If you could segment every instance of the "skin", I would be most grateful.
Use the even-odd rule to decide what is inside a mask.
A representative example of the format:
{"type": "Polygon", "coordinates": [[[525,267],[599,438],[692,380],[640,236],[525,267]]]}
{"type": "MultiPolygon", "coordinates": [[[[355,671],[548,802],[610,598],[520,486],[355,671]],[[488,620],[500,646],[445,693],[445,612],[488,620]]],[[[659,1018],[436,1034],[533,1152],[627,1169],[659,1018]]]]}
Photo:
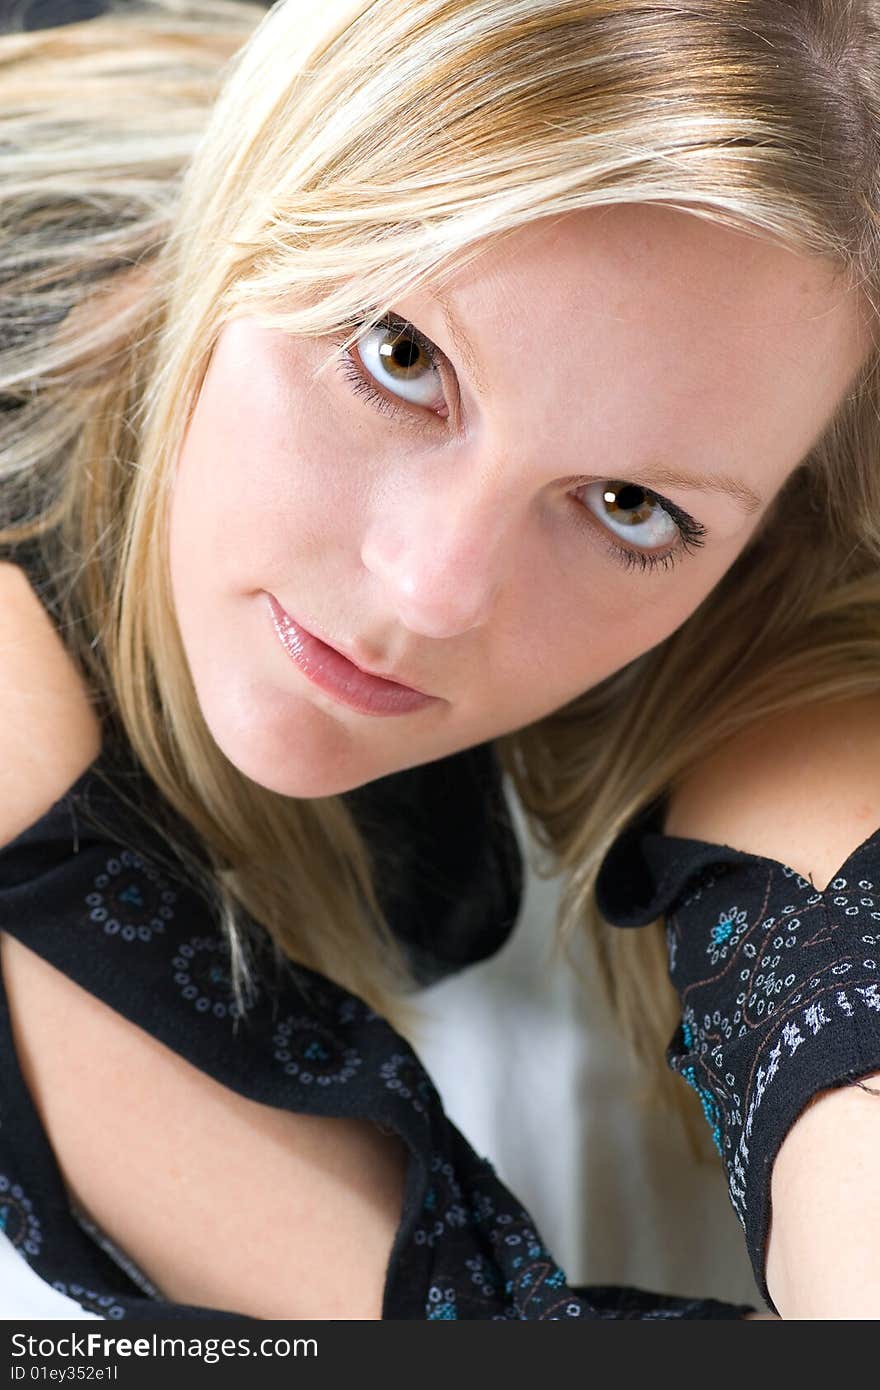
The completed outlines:
{"type": "Polygon", "coordinates": [[[336,340],[297,338],[244,317],[228,322],[217,342],[176,463],[168,553],[177,615],[200,706],[217,745],[246,776],[283,794],[307,798],[334,794],[523,727],[568,702],[662,641],[688,618],[739,555],[768,506],[843,399],[869,347],[858,301],[843,289],[831,265],[668,208],[620,205],[543,220],[494,243],[444,287],[443,297],[479,359],[479,377],[470,370],[438,298],[428,289],[401,298],[393,307],[446,355],[438,373],[424,357],[406,387],[386,371],[374,348],[394,335],[375,330],[352,356],[396,414],[384,413],[358,393],[336,366],[315,383],[310,377],[336,340]],[[387,719],[355,712],[321,691],[289,661],[273,629],[264,592],[269,590],[297,621],[357,661],[439,698],[427,709],[387,719]],[[757,494],[761,505],[749,516],[724,494],[653,482],[646,520],[635,514],[645,495],[631,493],[616,521],[602,500],[609,481],[652,486],[651,471],[661,466],[734,478],[757,494]],[[669,568],[627,570],[608,555],[607,544],[665,555],[679,539],[666,498],[707,528],[704,545],[669,568]]]}

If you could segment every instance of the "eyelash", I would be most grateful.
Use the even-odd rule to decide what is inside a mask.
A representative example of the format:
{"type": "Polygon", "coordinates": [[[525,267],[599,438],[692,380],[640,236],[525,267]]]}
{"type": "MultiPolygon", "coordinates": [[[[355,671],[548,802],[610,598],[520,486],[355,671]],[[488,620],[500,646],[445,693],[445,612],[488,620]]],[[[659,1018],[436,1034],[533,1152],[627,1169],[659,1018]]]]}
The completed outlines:
{"type": "MultiPolygon", "coordinates": [[[[405,403],[397,403],[381,392],[375,383],[358,368],[349,350],[345,350],[339,362],[340,369],[351,385],[354,393],[363,396],[381,412],[393,417],[403,413],[405,403]]],[[[386,328],[391,332],[401,334],[411,339],[422,350],[434,369],[439,372],[445,358],[435,344],[405,319],[389,313],[376,322],[374,328],[386,328]]],[[[337,339],[340,344],[345,340],[341,337],[337,339]]]]}
{"type": "MultiPolygon", "coordinates": [[[[639,570],[644,573],[662,568],[669,572],[686,553],[692,553],[706,544],[707,528],[663,496],[639,484],[632,484],[662,507],[676,524],[681,536],[674,548],[662,555],[633,551],[610,540],[606,531],[604,539],[607,554],[627,571],[639,570]]],[[[405,403],[395,403],[378,388],[358,367],[350,351],[346,349],[338,360],[340,370],[355,395],[362,396],[381,413],[394,417],[405,412],[405,403]]],[[[404,318],[388,313],[373,326],[406,335],[421,349],[435,370],[439,371],[445,358],[435,344],[404,318]]],[[[577,506],[580,513],[586,513],[586,508],[578,501],[577,506]]],[[[340,345],[345,338],[339,337],[337,341],[340,345]]],[[[590,524],[584,514],[584,524],[590,524]]]]}
{"type": "MultiPolygon", "coordinates": [[[[706,544],[707,528],[666,498],[639,484],[632,484],[647,497],[657,502],[676,524],[679,532],[679,538],[672,550],[661,554],[653,554],[647,551],[635,552],[617,544],[603,527],[602,539],[608,556],[628,571],[639,570],[643,573],[663,569],[668,572],[687,554],[695,552],[706,544]]],[[[581,520],[594,531],[594,527],[584,515],[581,520]]],[[[585,514],[586,508],[578,502],[579,511],[585,514]]]]}

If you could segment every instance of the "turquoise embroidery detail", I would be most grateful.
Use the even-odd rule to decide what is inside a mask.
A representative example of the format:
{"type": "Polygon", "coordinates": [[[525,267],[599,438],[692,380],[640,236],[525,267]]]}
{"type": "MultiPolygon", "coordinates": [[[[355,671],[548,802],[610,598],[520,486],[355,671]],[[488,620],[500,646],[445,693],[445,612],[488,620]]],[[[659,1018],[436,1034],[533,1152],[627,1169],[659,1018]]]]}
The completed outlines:
{"type": "Polygon", "coordinates": [[[457,1312],[454,1287],[447,1287],[442,1289],[436,1285],[432,1285],[428,1294],[428,1302],[426,1306],[426,1319],[431,1320],[457,1320],[457,1312]]]}
{"type": "Polygon", "coordinates": [[[144,900],[138,888],[135,884],[129,884],[118,896],[120,900],[134,905],[140,908],[144,907],[144,900]]]}
{"type": "Polygon", "coordinates": [[[727,921],[717,925],[712,929],[711,936],[712,944],[716,946],[722,944],[729,939],[733,931],[733,921],[727,921]]]}
{"type": "Polygon", "coordinates": [[[457,1319],[457,1315],[454,1303],[448,1302],[444,1302],[431,1309],[427,1315],[428,1320],[446,1319],[451,1320],[457,1319]]]}
{"type": "Polygon", "coordinates": [[[720,1116],[719,1108],[710,1091],[699,1084],[693,1067],[689,1066],[682,1069],[680,1073],[698,1094],[704,1115],[712,1131],[712,1138],[719,1155],[723,1156],[721,1141],[720,1116]]]}
{"type": "MultiPolygon", "coordinates": [[[[693,1065],[679,1069],[679,1073],[698,1094],[704,1115],[712,1131],[712,1138],[718,1152],[723,1157],[721,1141],[720,1110],[711,1092],[699,1084],[693,1065]]],[[[684,1045],[690,1051],[693,1047],[693,1029],[683,1020],[681,1026],[684,1045]]]]}

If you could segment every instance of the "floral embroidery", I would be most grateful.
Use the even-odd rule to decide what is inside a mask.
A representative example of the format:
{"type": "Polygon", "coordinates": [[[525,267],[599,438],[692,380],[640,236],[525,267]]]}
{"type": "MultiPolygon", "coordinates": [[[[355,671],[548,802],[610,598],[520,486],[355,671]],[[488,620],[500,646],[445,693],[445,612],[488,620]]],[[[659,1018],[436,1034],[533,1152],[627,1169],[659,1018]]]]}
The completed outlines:
{"type": "Polygon", "coordinates": [[[436,1285],[430,1285],[426,1307],[426,1318],[431,1320],[442,1319],[453,1319],[457,1318],[455,1291],[451,1286],[443,1290],[436,1285]]]}
{"type": "Polygon", "coordinates": [[[169,922],[173,919],[177,893],[154,865],[142,856],[128,849],[124,849],[106,858],[102,871],[94,876],[91,890],[84,899],[89,921],[101,925],[104,932],[110,935],[118,933],[122,940],[149,942],[155,933],[164,933],[169,922]]]}
{"type": "Polygon", "coordinates": [[[720,914],[717,922],[711,929],[710,940],[707,950],[711,964],[715,965],[720,960],[724,960],[734,950],[748,928],[747,914],[736,907],[732,907],[720,914]]]}
{"type": "Polygon", "coordinates": [[[179,945],[172,959],[173,978],[183,998],[189,1002],[197,1013],[210,1014],[217,1019],[238,1018],[241,1012],[233,996],[228,964],[228,950],[224,941],[219,936],[199,934],[191,937],[179,945]]]}
{"type": "Polygon", "coordinates": [[[346,1045],[328,1026],[307,1015],[290,1014],[278,1025],[274,1035],[274,1059],[281,1064],[284,1072],[289,1076],[295,1077],[300,1085],[325,1087],[334,1084],[344,1084],[352,1080],[363,1066],[363,1057],[355,1047],[346,1045]]]}
{"type": "Polygon", "coordinates": [[[19,1248],[27,1255],[36,1257],[40,1255],[43,1238],[41,1223],[35,1213],[33,1201],[21,1184],[10,1179],[7,1174],[0,1172],[0,1229],[13,1246],[19,1248]]]}

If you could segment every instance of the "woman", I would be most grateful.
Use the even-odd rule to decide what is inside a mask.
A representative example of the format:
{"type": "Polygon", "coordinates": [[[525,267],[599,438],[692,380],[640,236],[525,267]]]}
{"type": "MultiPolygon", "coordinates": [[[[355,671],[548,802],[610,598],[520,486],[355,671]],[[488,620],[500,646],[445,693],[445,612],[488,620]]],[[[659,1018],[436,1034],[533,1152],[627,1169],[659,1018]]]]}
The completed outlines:
{"type": "MultiPolygon", "coordinates": [[[[597,871],[639,813],[726,735],[785,705],[874,690],[866,662],[873,533],[873,186],[868,8],[712,3],[681,9],[618,3],[280,3],[263,21],[250,5],[169,3],[104,16],[60,35],[4,38],[4,280],[10,307],[0,380],[6,398],[3,544],[33,540],[56,589],[60,653],[18,565],[6,577],[11,640],[39,657],[11,688],[4,906],[3,973],[28,1086],[17,1091],[45,1199],[42,1211],[17,1181],[28,1261],[69,1292],[76,1268],[81,1306],[188,1316],[225,1309],[254,1316],[741,1316],[742,1309],[605,1290],[569,1291],[526,1216],[448,1124],[415,1057],[379,1015],[407,1027],[405,962],[382,917],[349,796],[370,783],[495,741],[545,839],[570,873],[569,915],[594,921],[597,871]],[[224,1254],[208,1233],[233,1171],[249,1188],[224,1254]],[[223,1025],[199,1032],[170,987],[180,995],[223,1025]],[[821,603],[834,588],[834,633],[822,626],[821,603]],[[846,481],[858,504],[846,509],[832,487],[846,481]],[[40,720],[33,690],[56,692],[40,720]]],[[[646,973],[613,963],[619,986],[646,973]]]]}

